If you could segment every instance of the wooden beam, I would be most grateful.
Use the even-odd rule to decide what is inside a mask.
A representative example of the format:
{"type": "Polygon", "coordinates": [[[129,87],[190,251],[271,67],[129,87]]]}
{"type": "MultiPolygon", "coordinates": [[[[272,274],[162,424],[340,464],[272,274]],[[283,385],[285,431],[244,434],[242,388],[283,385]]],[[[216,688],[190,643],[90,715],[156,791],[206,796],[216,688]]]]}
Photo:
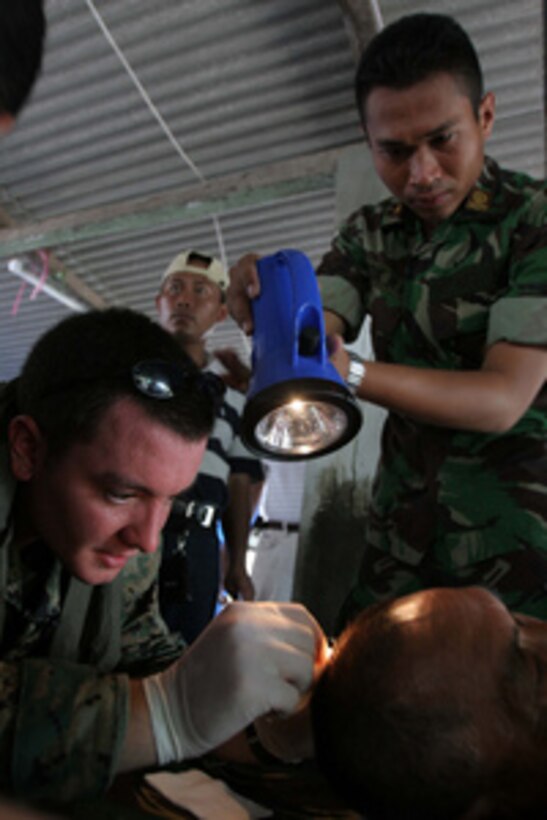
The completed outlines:
{"type": "MultiPolygon", "coordinates": [[[[51,273],[49,279],[49,283],[52,289],[56,289],[59,282],[75,296],[82,300],[91,307],[99,309],[103,309],[108,306],[104,299],[98,294],[90,288],[60,260],[52,253],[49,258],[51,273]]],[[[17,224],[10,215],[4,208],[0,207],[0,227],[12,230],[17,230],[17,224]]],[[[10,256],[17,255],[18,251],[12,253],[8,250],[4,255],[4,249],[0,246],[0,251],[3,255],[10,256]]]]}
{"type": "Polygon", "coordinates": [[[0,251],[3,256],[11,256],[43,248],[52,248],[127,232],[137,231],[163,224],[190,221],[205,217],[260,205],[295,195],[334,187],[337,159],[341,149],[327,151],[283,161],[185,188],[180,190],[59,216],[29,225],[0,230],[0,251]]]}

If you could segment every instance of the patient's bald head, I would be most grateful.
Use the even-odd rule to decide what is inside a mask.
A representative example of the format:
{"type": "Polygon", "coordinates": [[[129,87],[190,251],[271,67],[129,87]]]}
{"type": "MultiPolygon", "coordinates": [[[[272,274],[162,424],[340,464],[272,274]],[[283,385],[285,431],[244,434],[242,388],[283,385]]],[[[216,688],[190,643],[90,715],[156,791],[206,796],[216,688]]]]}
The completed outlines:
{"type": "Polygon", "coordinates": [[[313,696],[312,705],[318,760],[340,791],[370,819],[443,818],[526,818],[547,807],[547,788],[544,784],[547,761],[547,624],[509,612],[495,597],[482,588],[428,590],[365,610],[343,634],[313,696]]]}

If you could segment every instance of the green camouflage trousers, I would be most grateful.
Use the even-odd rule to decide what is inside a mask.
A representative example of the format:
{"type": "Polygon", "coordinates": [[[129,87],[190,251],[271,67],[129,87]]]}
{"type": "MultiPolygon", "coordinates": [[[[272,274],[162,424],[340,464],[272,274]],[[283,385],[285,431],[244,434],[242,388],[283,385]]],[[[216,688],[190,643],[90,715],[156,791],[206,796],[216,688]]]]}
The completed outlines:
{"type": "Polygon", "coordinates": [[[447,570],[436,563],[434,556],[427,554],[418,566],[407,565],[389,554],[368,546],[361,566],[359,581],[344,603],[337,624],[338,633],[362,610],[374,603],[407,595],[427,588],[477,586],[485,587],[498,596],[509,609],[547,620],[547,554],[529,549],[496,556],[463,568],[447,570]]]}

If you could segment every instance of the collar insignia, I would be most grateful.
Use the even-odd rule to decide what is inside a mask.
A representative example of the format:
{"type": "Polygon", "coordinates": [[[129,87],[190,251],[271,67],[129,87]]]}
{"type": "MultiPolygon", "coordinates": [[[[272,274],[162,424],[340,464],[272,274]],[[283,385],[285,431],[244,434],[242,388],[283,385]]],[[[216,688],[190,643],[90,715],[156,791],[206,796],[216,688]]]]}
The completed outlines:
{"type": "Polygon", "coordinates": [[[489,192],[476,188],[470,195],[466,204],[466,209],[481,212],[485,212],[490,208],[492,196],[489,192]]]}

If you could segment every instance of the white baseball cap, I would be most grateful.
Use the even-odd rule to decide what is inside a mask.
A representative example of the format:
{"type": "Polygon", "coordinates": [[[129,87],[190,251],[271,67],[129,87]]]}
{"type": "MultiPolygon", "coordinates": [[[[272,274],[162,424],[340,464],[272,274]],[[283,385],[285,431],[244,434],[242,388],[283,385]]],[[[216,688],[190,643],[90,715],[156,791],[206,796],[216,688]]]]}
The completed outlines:
{"type": "Polygon", "coordinates": [[[169,276],[175,273],[190,273],[202,275],[218,286],[224,292],[228,284],[228,278],[227,273],[221,261],[207,254],[191,249],[189,249],[178,254],[171,262],[163,274],[160,282],[161,286],[169,276]],[[203,266],[194,263],[201,262],[203,266]],[[193,264],[187,260],[192,259],[193,264]]]}

